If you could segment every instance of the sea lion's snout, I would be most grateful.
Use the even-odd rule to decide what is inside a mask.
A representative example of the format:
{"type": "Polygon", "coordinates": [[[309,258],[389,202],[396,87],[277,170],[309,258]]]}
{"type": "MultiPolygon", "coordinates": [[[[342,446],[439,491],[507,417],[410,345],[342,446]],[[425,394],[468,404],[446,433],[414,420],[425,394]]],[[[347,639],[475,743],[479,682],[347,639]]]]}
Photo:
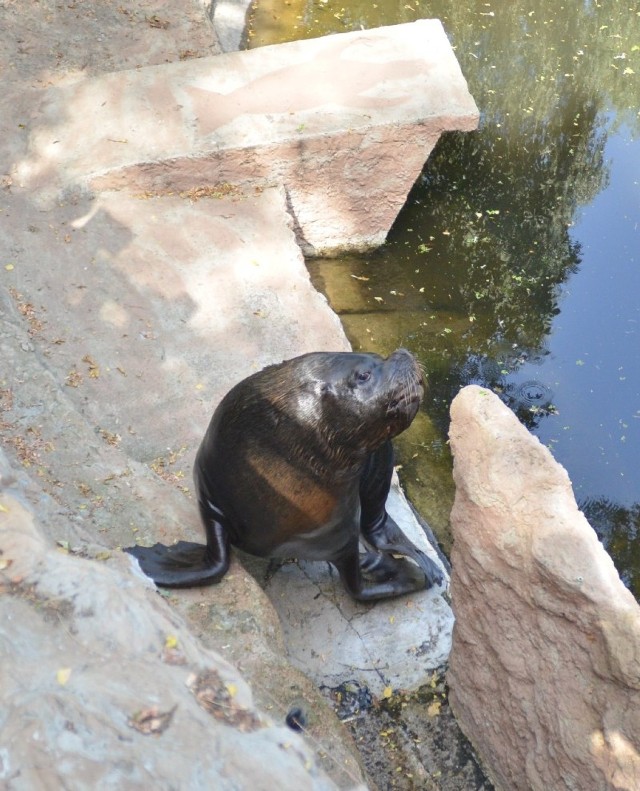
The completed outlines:
{"type": "Polygon", "coordinates": [[[387,428],[389,435],[393,436],[406,428],[413,420],[417,413],[424,394],[424,380],[422,370],[413,355],[407,349],[401,348],[390,354],[384,363],[387,384],[386,419],[391,421],[387,428]]]}

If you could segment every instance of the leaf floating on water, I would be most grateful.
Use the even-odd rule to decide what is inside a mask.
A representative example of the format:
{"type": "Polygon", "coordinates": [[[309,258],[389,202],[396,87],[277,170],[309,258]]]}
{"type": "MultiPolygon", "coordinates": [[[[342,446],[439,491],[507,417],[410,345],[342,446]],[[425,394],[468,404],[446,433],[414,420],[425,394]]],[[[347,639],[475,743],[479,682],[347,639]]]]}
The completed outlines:
{"type": "Polygon", "coordinates": [[[391,686],[386,686],[383,691],[382,696],[384,699],[388,699],[392,697],[393,691],[391,686]]]}
{"type": "Polygon", "coordinates": [[[175,648],[178,646],[178,640],[176,636],[172,635],[167,635],[166,639],[165,640],[165,647],[170,649],[175,648]]]}

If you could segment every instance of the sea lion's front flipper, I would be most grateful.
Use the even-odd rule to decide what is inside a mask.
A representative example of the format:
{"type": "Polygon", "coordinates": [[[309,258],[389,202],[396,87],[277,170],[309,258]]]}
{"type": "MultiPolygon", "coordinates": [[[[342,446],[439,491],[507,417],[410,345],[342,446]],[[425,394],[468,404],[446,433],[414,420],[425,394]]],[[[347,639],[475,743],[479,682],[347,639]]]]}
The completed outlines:
{"type": "Polygon", "coordinates": [[[203,586],[218,582],[225,574],[229,565],[229,543],[225,529],[218,523],[206,526],[207,545],[181,541],[174,545],[168,546],[158,543],[151,547],[136,546],[124,548],[128,553],[136,557],[144,574],[152,579],[158,586],[173,588],[203,586]]]}
{"type": "Polygon", "coordinates": [[[443,583],[442,571],[435,562],[413,544],[393,519],[387,514],[385,506],[390,489],[394,465],[394,454],[391,442],[387,441],[369,456],[363,468],[360,481],[361,521],[360,527],[363,539],[372,547],[382,552],[390,552],[403,555],[410,558],[418,564],[427,578],[427,587],[443,583]]]}
{"type": "Polygon", "coordinates": [[[427,579],[421,568],[401,558],[395,558],[386,553],[368,552],[361,556],[356,548],[338,560],[332,561],[338,570],[344,585],[349,594],[359,601],[373,601],[391,598],[416,592],[427,588],[427,579]]]}
{"type": "Polygon", "coordinates": [[[383,520],[376,527],[367,526],[362,528],[363,538],[376,549],[382,552],[390,552],[406,556],[415,561],[426,575],[427,587],[443,584],[443,575],[441,569],[428,555],[414,545],[392,518],[385,512],[383,520]]]}

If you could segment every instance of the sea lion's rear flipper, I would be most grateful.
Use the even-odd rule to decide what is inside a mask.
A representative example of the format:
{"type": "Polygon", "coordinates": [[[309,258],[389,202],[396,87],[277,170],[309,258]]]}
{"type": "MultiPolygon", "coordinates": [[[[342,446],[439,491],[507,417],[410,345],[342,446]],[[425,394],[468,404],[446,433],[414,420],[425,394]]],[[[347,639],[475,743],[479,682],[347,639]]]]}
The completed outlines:
{"type": "Polygon", "coordinates": [[[158,543],[151,547],[136,546],[124,548],[128,553],[136,557],[144,574],[152,579],[158,586],[174,588],[204,586],[218,582],[225,574],[229,565],[229,549],[226,531],[218,523],[211,526],[207,525],[207,545],[181,541],[174,545],[168,546],[158,543]]]}

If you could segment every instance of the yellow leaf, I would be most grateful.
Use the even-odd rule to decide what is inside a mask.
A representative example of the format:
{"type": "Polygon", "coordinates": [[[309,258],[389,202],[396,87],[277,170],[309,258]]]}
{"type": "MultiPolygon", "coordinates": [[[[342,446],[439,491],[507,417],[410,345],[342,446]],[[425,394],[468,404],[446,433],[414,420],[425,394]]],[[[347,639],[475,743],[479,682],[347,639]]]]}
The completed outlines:
{"type": "Polygon", "coordinates": [[[178,644],[178,638],[173,635],[167,635],[165,642],[165,647],[169,649],[177,648],[178,644]]]}
{"type": "Polygon", "coordinates": [[[4,266],[6,271],[11,271],[14,269],[14,265],[10,263],[4,266]]]}
{"type": "Polygon", "coordinates": [[[441,702],[436,700],[431,703],[427,708],[427,715],[431,718],[438,716],[440,713],[441,706],[441,702]]]}
{"type": "Polygon", "coordinates": [[[229,693],[230,697],[234,698],[237,692],[237,687],[234,683],[229,683],[225,685],[228,693],[229,693]]]}
{"type": "Polygon", "coordinates": [[[391,687],[387,686],[383,691],[382,696],[384,699],[388,699],[392,697],[393,692],[391,687]]]}
{"type": "Polygon", "coordinates": [[[59,684],[63,686],[66,685],[70,677],[72,671],[71,668],[60,668],[56,674],[56,679],[59,684]]]}
{"type": "Polygon", "coordinates": [[[9,513],[9,509],[4,506],[0,503],[0,512],[9,513]]]}

